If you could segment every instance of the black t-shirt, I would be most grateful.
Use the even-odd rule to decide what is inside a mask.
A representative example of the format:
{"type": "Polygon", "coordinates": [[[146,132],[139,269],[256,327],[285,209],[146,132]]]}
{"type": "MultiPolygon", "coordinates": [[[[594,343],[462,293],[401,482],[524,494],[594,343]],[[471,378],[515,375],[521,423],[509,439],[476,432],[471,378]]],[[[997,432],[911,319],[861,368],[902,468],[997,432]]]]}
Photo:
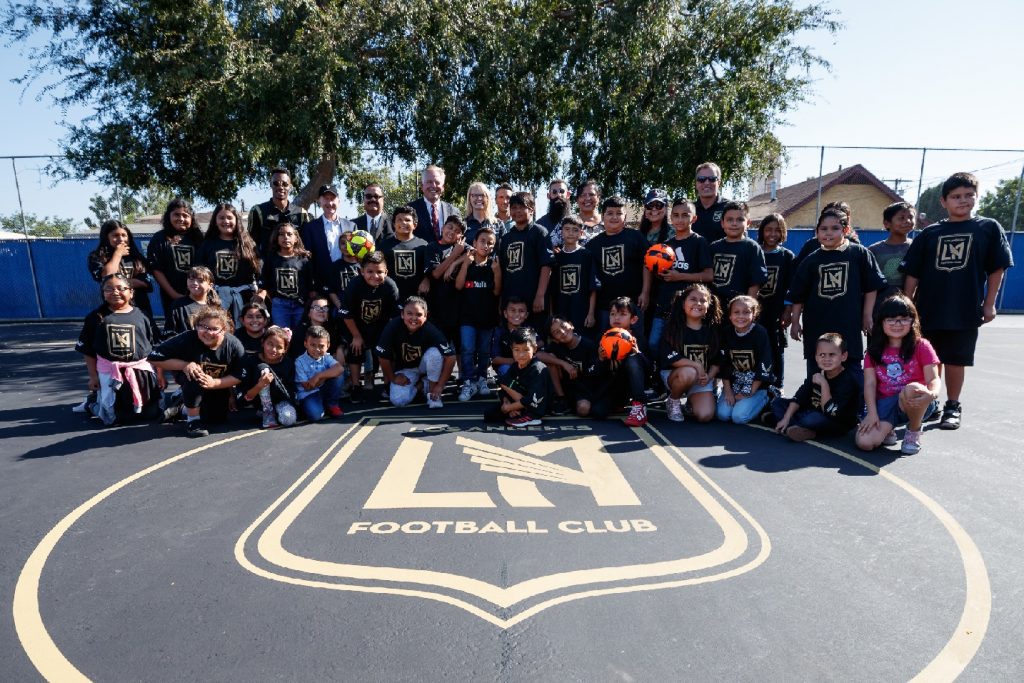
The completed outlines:
{"type": "Polygon", "coordinates": [[[572,252],[561,251],[555,255],[555,265],[552,276],[552,308],[554,314],[567,318],[577,330],[582,330],[588,313],[591,293],[600,288],[601,284],[597,277],[593,253],[585,248],[578,248],[572,252]]]}
{"type": "Polygon", "coordinates": [[[148,245],[147,252],[148,268],[150,272],[161,272],[173,288],[178,292],[187,292],[187,281],[188,273],[194,265],[199,265],[198,258],[199,243],[192,240],[190,236],[186,233],[174,238],[169,239],[166,231],[161,230],[154,234],[148,245]]]}
{"type": "Polygon", "coordinates": [[[755,323],[745,335],[739,336],[731,325],[726,325],[722,334],[722,371],[719,377],[731,381],[733,393],[744,393],[750,389],[754,381],[760,381],[764,385],[771,382],[773,375],[771,350],[767,332],[763,326],[755,323]]]}
{"type": "Polygon", "coordinates": [[[578,335],[579,342],[574,349],[566,345],[552,341],[545,345],[544,350],[560,360],[567,362],[574,366],[578,373],[577,380],[583,379],[586,373],[592,370],[598,362],[598,355],[596,341],[578,335]]]}
{"type": "Polygon", "coordinates": [[[291,223],[297,230],[309,221],[310,217],[304,208],[293,203],[289,203],[283,210],[278,208],[271,200],[257,205],[252,209],[249,216],[248,229],[263,257],[269,253],[269,239],[274,230],[285,222],[291,223]]]}
{"type": "Polygon", "coordinates": [[[949,330],[972,329],[979,327],[982,321],[982,309],[988,275],[998,270],[1013,267],[1013,259],[1004,231],[998,222],[988,218],[977,217],[967,221],[957,222],[941,221],[926,228],[914,239],[900,267],[901,272],[919,279],[915,297],[922,328],[930,330],[949,330]]]}
{"type": "Polygon", "coordinates": [[[383,330],[376,348],[380,358],[391,361],[394,370],[418,367],[425,352],[432,347],[436,347],[443,356],[454,356],[455,352],[454,347],[444,336],[438,327],[428,320],[416,332],[410,332],[400,317],[390,321],[383,330]]]}
{"type": "Polygon", "coordinates": [[[438,266],[451,254],[454,244],[445,245],[438,241],[428,245],[426,255],[426,271],[429,275],[430,285],[430,291],[428,300],[431,319],[435,324],[446,327],[458,325],[459,321],[459,307],[451,304],[457,300],[457,288],[455,282],[454,270],[450,279],[433,277],[433,270],[438,266]]]}
{"type": "Polygon", "coordinates": [[[243,346],[247,357],[258,354],[262,349],[262,337],[256,338],[252,337],[245,330],[240,330],[237,335],[237,338],[243,346]]]}
{"type": "Polygon", "coordinates": [[[271,369],[283,386],[289,396],[294,396],[295,390],[295,369],[294,358],[286,355],[277,364],[270,364],[260,358],[258,354],[244,356],[242,363],[244,377],[238,387],[244,392],[252,388],[260,378],[261,372],[258,368],[259,364],[264,364],[271,369]]]}
{"type": "Polygon", "coordinates": [[[522,298],[530,309],[537,293],[541,269],[546,266],[550,267],[554,266],[554,256],[548,237],[547,230],[535,222],[521,230],[514,227],[502,236],[498,248],[498,256],[502,271],[502,291],[501,295],[503,300],[516,296],[522,298]]]}
{"type": "MultiPolygon", "coordinates": [[[[690,236],[684,239],[671,238],[664,243],[673,249],[676,257],[675,263],[671,270],[677,273],[692,274],[698,274],[713,266],[709,243],[701,235],[691,232],[690,236]]],[[[658,278],[657,309],[658,317],[668,317],[672,300],[676,293],[684,290],[694,282],[690,281],[666,282],[658,278]]]]}
{"type": "Polygon", "coordinates": [[[169,335],[175,335],[185,331],[193,329],[192,317],[205,305],[195,301],[188,296],[185,296],[175,300],[165,315],[165,333],[169,335]]]}
{"type": "Polygon", "coordinates": [[[126,362],[142,360],[150,354],[155,336],[151,320],[142,311],[134,306],[131,311],[120,313],[112,312],[108,305],[104,304],[85,316],[83,325],[75,350],[89,357],[100,357],[111,361],[126,362]]]}
{"type": "Polygon", "coordinates": [[[343,296],[351,282],[357,279],[361,279],[361,266],[359,262],[349,262],[342,258],[332,262],[330,269],[326,277],[326,281],[320,284],[325,292],[336,294],[340,298],[343,296]]]}
{"type": "Polygon", "coordinates": [[[502,322],[496,329],[492,337],[491,354],[491,358],[512,358],[511,339],[512,330],[506,322],[502,322]]]}
{"type": "MultiPolygon", "coordinates": [[[[152,316],[152,308],[148,293],[153,290],[153,281],[146,269],[145,259],[138,253],[134,258],[130,255],[120,261],[118,272],[129,280],[136,279],[146,284],[145,288],[133,288],[133,305],[139,307],[147,315],[152,316]]],[[[96,282],[102,282],[103,278],[102,271],[107,262],[100,254],[94,251],[88,255],[87,263],[90,274],[96,282]]]]}
{"type": "Polygon", "coordinates": [[[724,212],[725,201],[716,196],[716,201],[712,206],[705,208],[699,199],[695,202],[696,210],[696,219],[691,226],[691,230],[702,236],[711,244],[720,239],[724,239],[725,233],[721,225],[724,212]]]}
{"type": "Polygon", "coordinates": [[[547,410],[548,400],[550,392],[550,374],[548,368],[534,357],[524,369],[514,362],[499,379],[499,383],[521,394],[521,402],[526,412],[534,416],[543,416],[547,410]]]}
{"type": "Polygon", "coordinates": [[[410,296],[417,295],[419,286],[423,279],[426,267],[426,260],[428,244],[424,239],[415,236],[408,240],[401,243],[397,237],[386,238],[378,248],[384,253],[388,268],[388,275],[397,285],[399,293],[399,303],[403,302],[410,296]]]}
{"type": "Polygon", "coordinates": [[[864,294],[883,288],[885,280],[872,253],[861,245],[848,242],[845,247],[831,250],[817,249],[801,263],[794,274],[787,298],[794,303],[804,304],[802,321],[805,358],[813,358],[817,337],[827,332],[839,332],[846,342],[850,361],[856,363],[863,357],[862,323],[864,294]]]}
{"type": "MultiPolygon", "coordinates": [[[[806,258],[820,248],[820,244],[814,233],[811,238],[805,242],[795,256],[793,266],[794,272],[806,258]]],[[[851,243],[860,244],[858,237],[852,231],[845,236],[851,243]]]]}
{"type": "Polygon", "coordinates": [[[286,257],[276,252],[267,256],[264,262],[262,275],[261,284],[271,298],[289,299],[300,302],[304,301],[308,292],[312,291],[313,286],[312,277],[312,265],[309,258],[302,256],[294,255],[286,257]]]}
{"type": "Polygon", "coordinates": [[[341,318],[353,320],[357,328],[364,337],[368,334],[374,335],[364,341],[371,343],[389,321],[400,313],[399,292],[397,285],[390,277],[386,277],[379,287],[371,287],[362,276],[350,281],[342,301],[341,318]]]}
{"type": "Polygon", "coordinates": [[[731,242],[723,238],[710,245],[714,278],[712,283],[714,292],[721,303],[724,311],[733,297],[747,293],[748,288],[753,285],[762,285],[767,281],[768,277],[764,254],[759,245],[748,237],[731,242]]]}
{"type": "Polygon", "coordinates": [[[764,254],[768,276],[767,280],[758,292],[758,296],[762,309],[759,320],[765,327],[771,329],[778,328],[785,305],[786,297],[793,274],[794,253],[784,247],[779,247],[774,250],[764,254]]]}
{"type": "Polygon", "coordinates": [[[199,249],[198,264],[209,268],[213,274],[215,284],[236,287],[251,285],[255,282],[258,274],[253,270],[252,264],[237,254],[238,247],[236,240],[225,240],[218,237],[205,240],[199,249]]]}
{"type": "Polygon", "coordinates": [[[478,265],[475,261],[468,265],[463,289],[459,293],[460,324],[484,329],[496,327],[498,320],[498,298],[495,292],[495,277],[493,268],[494,256],[490,256],[485,263],[478,265]]]}
{"type": "Polygon", "coordinates": [[[863,391],[860,385],[853,376],[851,370],[844,368],[835,378],[826,378],[831,396],[831,400],[826,405],[822,404],[820,387],[808,378],[801,386],[791,400],[799,405],[800,409],[818,411],[842,424],[848,428],[852,428],[857,422],[863,391]]]}
{"type": "Polygon", "coordinates": [[[149,355],[149,361],[181,360],[198,363],[206,374],[213,378],[218,379],[230,376],[240,379],[245,379],[243,363],[246,354],[241,342],[232,334],[224,332],[222,343],[216,349],[212,349],[204,344],[195,330],[188,330],[158,345],[149,355]]]}
{"type": "Polygon", "coordinates": [[[680,338],[676,340],[669,340],[670,334],[663,333],[660,343],[659,351],[660,367],[665,370],[671,369],[676,361],[683,359],[687,359],[701,365],[705,372],[709,372],[713,366],[721,365],[722,361],[715,337],[717,331],[707,324],[696,330],[686,327],[681,331],[680,338]]]}
{"type": "Polygon", "coordinates": [[[588,241],[586,248],[594,255],[597,276],[601,284],[597,294],[597,310],[606,310],[613,299],[622,296],[629,297],[635,304],[643,288],[644,255],[649,246],[645,238],[639,231],[627,228],[614,235],[604,232],[596,235],[588,241]]]}

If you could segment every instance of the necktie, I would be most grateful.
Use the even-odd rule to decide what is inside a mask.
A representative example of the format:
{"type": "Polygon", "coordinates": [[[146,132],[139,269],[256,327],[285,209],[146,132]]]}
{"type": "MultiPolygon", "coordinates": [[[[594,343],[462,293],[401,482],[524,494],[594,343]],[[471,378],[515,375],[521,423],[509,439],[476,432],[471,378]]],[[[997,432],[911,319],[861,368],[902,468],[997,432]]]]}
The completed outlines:
{"type": "Polygon", "coordinates": [[[431,219],[433,230],[435,234],[435,237],[440,238],[439,221],[438,215],[437,208],[435,204],[431,204],[431,219]]]}

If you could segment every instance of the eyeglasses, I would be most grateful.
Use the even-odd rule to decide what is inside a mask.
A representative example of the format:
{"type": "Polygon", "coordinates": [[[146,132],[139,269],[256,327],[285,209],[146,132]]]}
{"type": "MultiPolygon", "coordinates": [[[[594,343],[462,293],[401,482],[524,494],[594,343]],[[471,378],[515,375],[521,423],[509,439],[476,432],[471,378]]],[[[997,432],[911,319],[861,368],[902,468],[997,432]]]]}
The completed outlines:
{"type": "Polygon", "coordinates": [[[653,203],[646,206],[645,207],[646,210],[655,211],[665,210],[665,205],[660,203],[653,203]]]}
{"type": "Polygon", "coordinates": [[[328,306],[317,305],[313,305],[309,307],[311,311],[314,311],[325,312],[329,310],[328,306]]]}
{"type": "Polygon", "coordinates": [[[901,317],[897,318],[884,318],[883,323],[902,326],[912,324],[913,319],[909,317],[901,317]]]}
{"type": "Polygon", "coordinates": [[[469,194],[470,198],[479,198],[481,199],[486,197],[486,194],[474,193],[469,194]]]}
{"type": "Polygon", "coordinates": [[[555,189],[550,189],[549,192],[551,194],[560,195],[564,195],[568,194],[567,190],[563,188],[557,188],[555,189]]]}
{"type": "Polygon", "coordinates": [[[379,200],[383,198],[383,195],[377,194],[364,194],[363,197],[367,200],[379,200]]]}
{"type": "Polygon", "coordinates": [[[213,328],[203,324],[197,324],[196,329],[200,331],[215,335],[218,335],[224,332],[224,328],[213,328]]]}
{"type": "Polygon", "coordinates": [[[277,188],[285,188],[290,187],[290,182],[286,181],[272,181],[270,186],[277,188]]]}
{"type": "Polygon", "coordinates": [[[718,176],[709,176],[699,175],[695,177],[697,182],[715,182],[719,180],[718,176]]]}
{"type": "Polygon", "coordinates": [[[103,290],[104,293],[123,293],[131,290],[132,288],[128,286],[116,286],[112,287],[104,287],[103,290]]]}

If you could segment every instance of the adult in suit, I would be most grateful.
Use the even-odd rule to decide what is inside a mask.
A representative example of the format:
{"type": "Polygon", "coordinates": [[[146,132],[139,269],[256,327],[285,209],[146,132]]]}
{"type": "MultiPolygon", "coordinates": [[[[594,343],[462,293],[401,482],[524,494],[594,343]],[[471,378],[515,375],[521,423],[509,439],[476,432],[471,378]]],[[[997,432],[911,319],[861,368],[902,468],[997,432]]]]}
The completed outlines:
{"type": "Polygon", "coordinates": [[[363,202],[364,214],[357,217],[352,221],[356,230],[363,230],[371,234],[375,244],[382,242],[386,238],[394,236],[394,230],[391,218],[383,209],[384,205],[384,191],[382,186],[372,182],[363,189],[363,202]]]}
{"type": "Polygon", "coordinates": [[[445,173],[443,168],[435,165],[429,165],[424,170],[421,177],[421,188],[423,196],[414,201],[410,205],[417,213],[417,225],[414,234],[431,244],[440,240],[441,228],[448,217],[452,215],[461,216],[460,212],[452,205],[441,200],[445,184],[445,173]]]}
{"type": "Polygon", "coordinates": [[[305,224],[299,232],[304,245],[311,253],[314,280],[318,287],[323,284],[331,269],[331,264],[342,257],[340,240],[342,235],[355,229],[352,222],[337,215],[338,204],[338,189],[333,185],[322,185],[319,190],[319,203],[323,215],[305,224]]]}

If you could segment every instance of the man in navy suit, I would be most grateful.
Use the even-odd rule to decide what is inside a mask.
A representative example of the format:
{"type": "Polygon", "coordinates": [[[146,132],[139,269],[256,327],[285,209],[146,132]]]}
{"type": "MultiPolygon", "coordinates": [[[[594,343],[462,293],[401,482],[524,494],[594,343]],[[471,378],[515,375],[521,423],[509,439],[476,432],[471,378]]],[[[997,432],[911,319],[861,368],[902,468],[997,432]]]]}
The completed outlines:
{"type": "Polygon", "coordinates": [[[331,269],[331,264],[342,257],[340,239],[343,234],[354,230],[354,223],[337,215],[339,190],[333,185],[322,185],[319,190],[319,202],[322,212],[320,217],[302,226],[300,234],[304,245],[311,253],[314,279],[318,287],[323,284],[331,269]]]}
{"type": "Polygon", "coordinates": [[[375,244],[382,242],[386,238],[394,236],[394,230],[391,218],[383,211],[384,203],[384,191],[382,186],[376,183],[372,183],[363,188],[363,203],[364,213],[353,220],[355,229],[369,232],[375,244]]]}
{"type": "Polygon", "coordinates": [[[417,226],[414,234],[431,244],[440,240],[441,228],[448,217],[452,215],[461,216],[460,212],[452,205],[440,199],[444,191],[445,177],[444,169],[435,165],[429,165],[424,170],[421,177],[421,187],[423,196],[414,201],[409,205],[417,212],[417,226]]]}

